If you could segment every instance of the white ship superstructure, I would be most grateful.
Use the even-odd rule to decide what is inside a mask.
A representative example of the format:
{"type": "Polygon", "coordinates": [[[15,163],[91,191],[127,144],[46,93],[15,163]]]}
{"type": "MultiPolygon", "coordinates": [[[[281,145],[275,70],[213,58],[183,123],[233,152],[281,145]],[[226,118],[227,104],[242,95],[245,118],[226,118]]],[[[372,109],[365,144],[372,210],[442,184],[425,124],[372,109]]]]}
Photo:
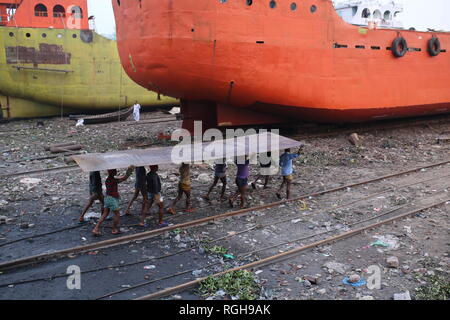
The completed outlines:
{"type": "Polygon", "coordinates": [[[353,25],[366,26],[377,28],[403,28],[403,23],[399,20],[399,16],[403,11],[403,4],[395,1],[363,0],[357,1],[334,1],[334,5],[337,12],[345,21],[353,25]]]}

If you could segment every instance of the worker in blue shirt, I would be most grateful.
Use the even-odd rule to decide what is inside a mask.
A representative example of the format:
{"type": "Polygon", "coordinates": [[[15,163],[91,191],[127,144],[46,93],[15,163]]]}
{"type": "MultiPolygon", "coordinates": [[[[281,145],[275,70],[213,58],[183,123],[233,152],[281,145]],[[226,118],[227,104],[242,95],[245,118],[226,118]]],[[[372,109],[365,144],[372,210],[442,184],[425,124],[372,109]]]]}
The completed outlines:
{"type": "Polygon", "coordinates": [[[281,201],[281,197],[282,198],[280,193],[282,189],[286,186],[286,198],[289,199],[290,197],[290,188],[293,178],[292,174],[293,172],[293,160],[299,157],[303,147],[303,144],[299,149],[297,153],[291,153],[289,149],[285,149],[284,153],[280,157],[280,162],[281,172],[283,179],[283,181],[276,195],[281,201]]]}

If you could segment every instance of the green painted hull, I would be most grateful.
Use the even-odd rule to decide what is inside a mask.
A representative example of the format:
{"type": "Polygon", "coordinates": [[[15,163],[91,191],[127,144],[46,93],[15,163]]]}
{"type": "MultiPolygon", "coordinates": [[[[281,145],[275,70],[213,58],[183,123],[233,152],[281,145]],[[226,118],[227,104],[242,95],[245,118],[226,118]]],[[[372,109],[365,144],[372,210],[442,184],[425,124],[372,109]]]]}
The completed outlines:
{"type": "Polygon", "coordinates": [[[154,106],[176,105],[180,102],[173,98],[158,95],[134,83],[127,75],[123,69],[119,59],[116,42],[89,31],[34,28],[18,28],[0,27],[0,101],[3,118],[25,118],[50,116],[73,113],[96,113],[132,105],[137,100],[143,107],[154,106]]]}

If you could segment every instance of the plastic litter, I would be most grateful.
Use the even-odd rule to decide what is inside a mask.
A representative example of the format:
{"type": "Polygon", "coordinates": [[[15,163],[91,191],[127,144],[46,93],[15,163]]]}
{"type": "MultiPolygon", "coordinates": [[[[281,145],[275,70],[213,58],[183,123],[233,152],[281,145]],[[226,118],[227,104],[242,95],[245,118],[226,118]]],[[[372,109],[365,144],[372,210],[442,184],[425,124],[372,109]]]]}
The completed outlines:
{"type": "Polygon", "coordinates": [[[235,259],[235,257],[231,254],[225,254],[222,256],[226,259],[235,259]]]}
{"type": "Polygon", "coordinates": [[[360,287],[366,284],[366,280],[363,278],[360,279],[360,281],[353,283],[349,282],[349,277],[345,277],[342,282],[347,285],[350,285],[354,287],[360,287]]]}
{"type": "Polygon", "coordinates": [[[387,244],[380,240],[378,240],[376,241],[372,243],[371,242],[371,246],[377,246],[388,247],[388,244],[387,244]]]}
{"type": "Polygon", "coordinates": [[[304,211],[308,210],[308,206],[306,202],[302,201],[301,202],[299,208],[300,211],[304,211]]]}
{"type": "Polygon", "coordinates": [[[41,180],[43,179],[33,178],[24,178],[20,180],[20,183],[29,185],[38,184],[43,181],[41,180]]]}
{"type": "Polygon", "coordinates": [[[76,127],[83,126],[84,126],[84,119],[79,119],[76,124],[76,127]]]}
{"type": "Polygon", "coordinates": [[[154,265],[148,265],[144,266],[144,269],[147,270],[151,270],[156,268],[156,266],[154,265]]]}

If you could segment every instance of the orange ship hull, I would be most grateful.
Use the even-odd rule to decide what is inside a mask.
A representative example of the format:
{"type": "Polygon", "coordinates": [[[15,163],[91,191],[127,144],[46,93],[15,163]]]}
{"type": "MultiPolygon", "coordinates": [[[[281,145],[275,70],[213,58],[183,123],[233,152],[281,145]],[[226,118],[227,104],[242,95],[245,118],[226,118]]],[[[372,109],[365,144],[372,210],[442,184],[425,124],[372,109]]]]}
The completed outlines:
{"type": "Polygon", "coordinates": [[[289,9],[292,1],[278,0],[274,9],[269,6],[269,1],[253,1],[252,5],[247,5],[247,1],[191,0],[147,0],[138,1],[113,1],[117,27],[117,37],[121,61],[128,75],[139,84],[151,90],[182,99],[182,112],[185,116],[187,129],[191,120],[204,120],[208,127],[224,125],[235,125],[302,120],[322,122],[358,122],[378,119],[450,112],[450,33],[426,32],[386,29],[371,30],[345,23],[337,14],[330,0],[298,0],[296,11],[289,9]],[[402,58],[395,57],[391,49],[393,40],[400,36],[406,40],[409,49],[402,58]],[[433,37],[439,38],[442,47],[437,56],[431,56],[427,50],[427,43],[433,37]]]}

